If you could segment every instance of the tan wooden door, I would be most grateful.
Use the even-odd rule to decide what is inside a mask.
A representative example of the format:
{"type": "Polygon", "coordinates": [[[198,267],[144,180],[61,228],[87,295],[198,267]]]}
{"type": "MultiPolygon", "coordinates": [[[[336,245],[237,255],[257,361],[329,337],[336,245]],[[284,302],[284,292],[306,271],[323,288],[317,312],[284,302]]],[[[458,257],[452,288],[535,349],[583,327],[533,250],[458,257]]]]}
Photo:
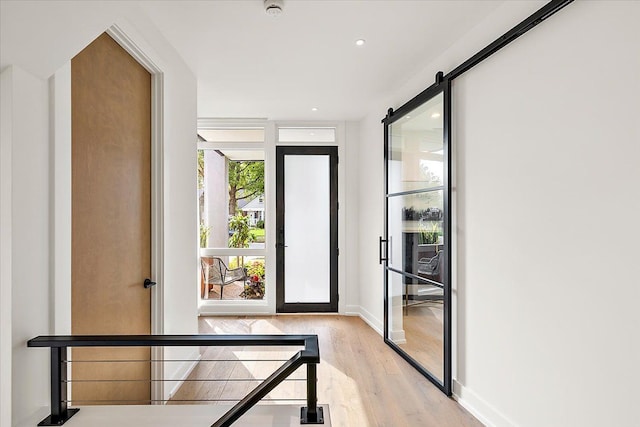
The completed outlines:
{"type": "MultiPolygon", "coordinates": [[[[143,288],[143,280],[151,275],[151,75],[107,34],[102,34],[74,58],[71,64],[72,86],[72,334],[79,335],[150,334],[151,304],[151,290],[143,288]]],[[[71,398],[74,404],[113,404],[130,399],[145,404],[150,398],[150,348],[120,348],[116,349],[73,349],[71,373],[73,382],[71,398]],[[139,360],[143,362],[86,363],[82,360],[139,360]],[[77,380],[108,380],[123,379],[139,381],[90,383],[77,380]]]]}

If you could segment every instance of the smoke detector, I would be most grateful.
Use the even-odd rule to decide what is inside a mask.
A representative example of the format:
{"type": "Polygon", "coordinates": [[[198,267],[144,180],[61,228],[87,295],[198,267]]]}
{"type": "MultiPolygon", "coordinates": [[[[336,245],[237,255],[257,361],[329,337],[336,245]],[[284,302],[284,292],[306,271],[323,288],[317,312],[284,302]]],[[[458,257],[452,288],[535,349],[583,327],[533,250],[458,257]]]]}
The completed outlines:
{"type": "Polygon", "coordinates": [[[280,15],[283,11],[283,0],[264,0],[264,3],[265,11],[268,15],[272,16],[276,16],[280,15]]]}

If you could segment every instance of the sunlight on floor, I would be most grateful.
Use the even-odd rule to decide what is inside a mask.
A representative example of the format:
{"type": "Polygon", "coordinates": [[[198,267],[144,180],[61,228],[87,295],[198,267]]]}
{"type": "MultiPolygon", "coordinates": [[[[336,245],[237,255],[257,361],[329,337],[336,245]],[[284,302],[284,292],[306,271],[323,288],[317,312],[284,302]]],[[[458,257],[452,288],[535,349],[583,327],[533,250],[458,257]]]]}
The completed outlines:
{"type": "MultiPolygon", "coordinates": [[[[443,394],[383,342],[382,338],[359,318],[334,315],[313,316],[305,315],[273,315],[258,317],[236,316],[202,317],[198,320],[201,334],[313,334],[318,336],[321,362],[318,366],[318,402],[331,406],[332,425],[345,427],[402,426],[425,426],[442,427],[481,426],[478,422],[456,403],[443,394]]],[[[236,382],[235,378],[255,380],[266,378],[301,348],[295,347],[227,347],[223,348],[203,348],[203,359],[228,359],[232,362],[200,362],[193,372],[193,378],[222,378],[222,382],[210,384],[201,382],[185,383],[180,390],[180,399],[217,399],[228,396],[243,397],[258,385],[258,381],[236,382]],[[254,361],[257,359],[269,359],[270,361],[254,361]]],[[[302,367],[290,377],[295,380],[282,383],[271,392],[267,398],[277,400],[266,403],[293,403],[292,399],[306,399],[306,380],[306,368],[302,367]]]]}
{"type": "Polygon", "coordinates": [[[319,399],[323,402],[331,402],[330,405],[333,411],[350,413],[350,418],[356,414],[367,412],[360,393],[360,389],[356,381],[337,368],[326,362],[322,362],[318,367],[318,393],[319,399]]]}

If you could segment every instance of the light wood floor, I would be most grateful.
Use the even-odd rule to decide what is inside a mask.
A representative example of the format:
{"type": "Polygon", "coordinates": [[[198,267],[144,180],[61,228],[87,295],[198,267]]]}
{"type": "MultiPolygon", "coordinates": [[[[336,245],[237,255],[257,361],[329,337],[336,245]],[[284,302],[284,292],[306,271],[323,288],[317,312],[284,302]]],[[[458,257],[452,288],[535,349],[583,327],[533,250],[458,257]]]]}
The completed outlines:
{"type": "MultiPolygon", "coordinates": [[[[329,405],[333,426],[356,427],[378,426],[382,427],[421,426],[481,426],[481,424],[453,400],[448,398],[417,372],[383,342],[382,338],[359,318],[331,315],[283,315],[260,317],[202,317],[199,321],[200,334],[317,334],[319,338],[321,362],[318,367],[318,401],[329,405]]],[[[188,379],[221,378],[221,382],[186,382],[175,395],[173,403],[188,399],[214,399],[222,397],[240,398],[258,383],[251,382],[223,381],[229,379],[264,378],[283,362],[206,362],[200,362],[188,379]]],[[[259,358],[284,359],[296,352],[296,348],[228,348],[203,349],[203,359],[250,359],[259,358]]],[[[268,398],[288,399],[305,396],[305,381],[293,381],[280,385],[268,398]]],[[[305,370],[293,374],[293,378],[304,378],[305,370]]]]}
{"type": "Polygon", "coordinates": [[[398,345],[400,347],[429,371],[440,379],[444,379],[444,368],[443,362],[444,352],[443,339],[444,335],[443,314],[443,306],[441,302],[423,302],[421,303],[408,306],[403,313],[403,325],[405,333],[406,343],[398,345]]]}

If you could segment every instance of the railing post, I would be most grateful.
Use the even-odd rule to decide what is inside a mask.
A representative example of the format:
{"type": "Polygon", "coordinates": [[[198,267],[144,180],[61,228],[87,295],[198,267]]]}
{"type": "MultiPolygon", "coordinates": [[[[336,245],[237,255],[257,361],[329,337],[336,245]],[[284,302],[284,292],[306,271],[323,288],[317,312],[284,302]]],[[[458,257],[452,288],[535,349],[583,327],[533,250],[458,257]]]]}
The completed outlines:
{"type": "Polygon", "coordinates": [[[307,363],[307,407],[301,408],[301,415],[300,424],[324,424],[323,408],[317,406],[317,364],[313,363],[307,363]]]}
{"type": "Polygon", "coordinates": [[[67,404],[67,385],[66,381],[67,377],[67,347],[51,347],[51,385],[51,407],[50,405],[51,414],[37,425],[40,426],[58,426],[62,425],[76,413],[80,409],[68,409],[67,404]]]}

